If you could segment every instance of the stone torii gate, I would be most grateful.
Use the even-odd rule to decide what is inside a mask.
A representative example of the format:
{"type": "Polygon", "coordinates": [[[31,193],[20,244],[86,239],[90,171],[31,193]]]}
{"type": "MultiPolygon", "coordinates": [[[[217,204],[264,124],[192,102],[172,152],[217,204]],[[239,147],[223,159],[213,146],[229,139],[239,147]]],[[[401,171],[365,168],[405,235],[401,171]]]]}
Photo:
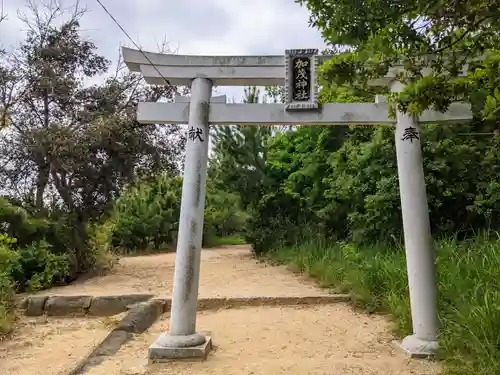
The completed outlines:
{"type": "MultiPolygon", "coordinates": [[[[411,356],[426,357],[436,352],[438,323],[436,301],[436,279],[420,141],[420,123],[458,122],[471,119],[470,108],[467,104],[453,103],[446,114],[427,110],[418,119],[397,111],[396,120],[388,118],[388,105],[383,97],[377,97],[376,103],[344,103],[318,104],[316,72],[318,65],[330,56],[319,56],[316,49],[287,50],[284,56],[195,56],[158,54],[123,48],[124,60],[130,70],[141,73],[148,84],[167,85],[166,78],[173,86],[191,86],[191,98],[177,97],[174,103],[139,103],[137,113],[138,123],[169,124],[173,123],[188,124],[188,137],[183,184],[169,333],[163,333],[149,349],[149,359],[156,360],[196,357],[205,358],[211,346],[211,338],[196,333],[196,309],[198,293],[208,150],[209,125],[239,124],[244,125],[272,125],[279,124],[302,125],[395,125],[395,139],[413,327],[413,334],[402,340],[401,347],[411,356]],[[286,104],[225,104],[225,97],[211,97],[213,86],[286,86],[286,104]]],[[[395,92],[405,87],[395,79],[396,68],[381,80],[395,92]]]]}

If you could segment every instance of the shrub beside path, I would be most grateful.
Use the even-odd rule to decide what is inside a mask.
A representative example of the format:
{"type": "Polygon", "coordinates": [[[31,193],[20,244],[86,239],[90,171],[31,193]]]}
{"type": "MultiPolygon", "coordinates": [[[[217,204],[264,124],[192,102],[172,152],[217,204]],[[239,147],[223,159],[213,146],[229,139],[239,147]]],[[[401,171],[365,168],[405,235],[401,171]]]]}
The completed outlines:
{"type": "MultiPolygon", "coordinates": [[[[126,344],[112,357],[85,373],[90,375],[243,374],[291,374],[388,375],[436,375],[439,369],[436,363],[410,359],[395,348],[390,323],[385,317],[357,312],[344,302],[325,305],[264,307],[260,306],[199,312],[197,324],[199,330],[212,332],[215,348],[206,362],[147,365],[147,349],[160,333],[168,329],[169,316],[165,314],[145,332],[126,344]]],[[[203,250],[201,276],[200,297],[208,298],[225,297],[295,297],[328,295],[328,291],[315,286],[313,281],[293,274],[283,267],[276,267],[256,261],[246,245],[203,250]]],[[[162,254],[121,259],[119,265],[108,275],[49,290],[42,293],[48,295],[120,295],[130,293],[151,293],[164,298],[171,295],[175,254],[162,254]]],[[[37,370],[35,356],[43,351],[38,344],[35,348],[26,345],[0,345],[0,373],[8,375],[35,375],[39,369],[45,375],[64,375],[63,366],[58,364],[57,345],[67,346],[67,341],[58,343],[58,335],[62,330],[60,318],[57,329],[48,334],[46,325],[41,331],[44,336],[42,341],[50,342],[52,355],[44,355],[37,370]],[[1,367],[4,360],[11,361],[12,366],[1,367]]],[[[88,325],[80,329],[74,320],[68,319],[74,335],[84,342],[85,338],[100,331],[95,319],[88,319],[88,325]]],[[[34,342],[41,339],[31,328],[29,341],[34,342]]],[[[14,340],[26,341],[21,332],[14,340]]]]}

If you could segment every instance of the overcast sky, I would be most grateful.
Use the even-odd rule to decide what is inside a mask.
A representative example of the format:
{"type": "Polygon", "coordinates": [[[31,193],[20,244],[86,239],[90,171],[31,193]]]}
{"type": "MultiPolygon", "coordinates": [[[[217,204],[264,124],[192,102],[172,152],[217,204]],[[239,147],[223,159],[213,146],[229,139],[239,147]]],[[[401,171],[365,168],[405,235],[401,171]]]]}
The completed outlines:
{"type": "MultiPolygon", "coordinates": [[[[325,48],[319,31],[308,26],[308,10],[297,5],[293,0],[124,0],[101,0],[104,4],[134,40],[138,44],[145,50],[157,51],[157,45],[166,39],[170,44],[172,50],[178,50],[178,54],[232,55],[282,54],[286,48],[325,48]]],[[[81,4],[85,5],[90,11],[83,18],[82,27],[85,31],[85,35],[94,41],[103,55],[116,62],[120,45],[134,46],[95,0],[81,0],[81,4]]],[[[23,0],[3,0],[4,13],[8,14],[8,19],[0,24],[0,43],[5,47],[15,44],[22,36],[23,25],[16,17],[17,12],[23,4],[23,0]]],[[[242,89],[218,88],[218,92],[227,94],[239,101],[242,95],[242,89]]],[[[70,5],[74,0],[63,0],[63,4],[70,5]]]]}

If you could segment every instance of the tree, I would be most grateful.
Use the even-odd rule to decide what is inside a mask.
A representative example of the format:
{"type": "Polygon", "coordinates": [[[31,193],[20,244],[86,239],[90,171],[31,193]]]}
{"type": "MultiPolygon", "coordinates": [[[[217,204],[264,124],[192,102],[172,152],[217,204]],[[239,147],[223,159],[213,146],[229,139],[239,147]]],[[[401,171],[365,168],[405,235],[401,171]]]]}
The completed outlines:
{"type": "Polygon", "coordinates": [[[184,141],[178,126],[161,127],[140,125],[135,121],[137,102],[172,98],[173,88],[164,86],[152,87],[144,85],[139,75],[124,71],[123,63],[119,62],[116,72],[101,85],[85,86],[86,79],[108,72],[110,62],[98,54],[93,43],[83,39],[80,33],[79,21],[85,12],[76,7],[64,21],[67,14],[57,6],[40,9],[31,1],[30,8],[33,17],[22,16],[29,28],[26,38],[18,50],[6,58],[7,68],[1,71],[4,83],[1,88],[4,124],[4,135],[0,141],[0,175],[10,193],[20,198],[26,207],[39,216],[55,215],[67,221],[72,231],[72,241],[79,269],[84,270],[90,266],[86,258],[88,234],[86,226],[106,213],[123,187],[137,178],[155,174],[161,170],[176,175],[182,158],[184,141]],[[56,24],[55,18],[63,20],[62,24],[56,24]],[[52,200],[52,207],[46,206],[52,200]]]}
{"type": "Polygon", "coordinates": [[[498,75],[493,73],[498,68],[500,59],[498,55],[500,29],[496,20],[500,14],[500,2],[496,0],[486,2],[470,0],[451,2],[441,0],[430,3],[422,0],[414,1],[376,0],[369,3],[339,0],[328,2],[317,0],[296,0],[301,4],[305,4],[310,12],[310,23],[320,29],[326,40],[335,46],[343,45],[347,51],[339,53],[322,67],[322,74],[328,81],[341,85],[354,85],[365,88],[368,80],[385,74],[389,68],[400,63],[406,68],[398,77],[409,85],[400,95],[395,95],[395,102],[401,110],[417,114],[430,107],[444,112],[454,100],[468,100],[473,104],[475,113],[485,118],[496,118],[500,103],[500,93],[496,90],[498,75]],[[458,77],[465,62],[469,62],[469,74],[465,77],[458,77]],[[431,68],[434,72],[426,77],[421,74],[422,68],[431,68]]]}
{"type": "Polygon", "coordinates": [[[46,131],[52,126],[75,126],[76,120],[75,116],[82,104],[77,95],[83,78],[89,78],[105,72],[109,65],[109,61],[95,53],[96,47],[92,42],[82,40],[79,35],[79,21],[84,12],[76,6],[69,18],[59,27],[55,25],[55,19],[64,16],[64,11],[55,3],[39,6],[33,1],[29,1],[28,7],[33,17],[23,14],[21,18],[28,28],[26,39],[22,43],[18,51],[9,55],[10,70],[14,75],[10,78],[11,86],[9,100],[3,106],[11,126],[11,130],[21,137],[30,149],[30,160],[36,173],[35,209],[39,212],[43,211],[44,196],[51,174],[50,163],[47,157],[47,139],[43,139],[46,131]]]}
{"type": "MultiPolygon", "coordinates": [[[[210,161],[210,173],[213,179],[217,181],[219,188],[239,193],[245,208],[256,202],[260,194],[260,188],[264,180],[267,156],[267,142],[272,134],[272,126],[248,126],[232,125],[230,126],[216,126],[214,132],[214,148],[213,155],[210,161]]],[[[245,103],[257,103],[259,99],[259,90],[255,87],[245,88],[245,103]]]]}

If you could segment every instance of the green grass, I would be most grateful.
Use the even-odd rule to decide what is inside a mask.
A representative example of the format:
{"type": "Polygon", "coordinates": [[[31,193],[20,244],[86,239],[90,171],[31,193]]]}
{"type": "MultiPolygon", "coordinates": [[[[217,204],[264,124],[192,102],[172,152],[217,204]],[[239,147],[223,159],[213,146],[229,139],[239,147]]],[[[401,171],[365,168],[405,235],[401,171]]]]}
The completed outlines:
{"type": "MultiPolygon", "coordinates": [[[[439,339],[440,343],[440,352],[438,358],[443,359],[445,375],[481,375],[500,374],[500,238],[483,235],[467,241],[460,242],[453,238],[442,239],[436,242],[439,300],[438,304],[441,327],[439,339]]],[[[324,286],[333,288],[338,292],[351,292],[355,305],[370,312],[381,312],[390,313],[395,321],[395,333],[401,337],[411,332],[411,322],[404,249],[400,247],[387,247],[379,246],[359,247],[346,243],[328,244],[323,240],[308,241],[291,248],[282,248],[274,251],[269,255],[273,260],[293,266],[297,270],[307,273],[316,279],[324,286]]]]}
{"type": "Polygon", "coordinates": [[[216,237],[205,240],[204,247],[207,248],[222,246],[237,245],[242,245],[246,244],[246,241],[241,237],[237,235],[231,235],[233,236],[220,237],[216,237]]]}

